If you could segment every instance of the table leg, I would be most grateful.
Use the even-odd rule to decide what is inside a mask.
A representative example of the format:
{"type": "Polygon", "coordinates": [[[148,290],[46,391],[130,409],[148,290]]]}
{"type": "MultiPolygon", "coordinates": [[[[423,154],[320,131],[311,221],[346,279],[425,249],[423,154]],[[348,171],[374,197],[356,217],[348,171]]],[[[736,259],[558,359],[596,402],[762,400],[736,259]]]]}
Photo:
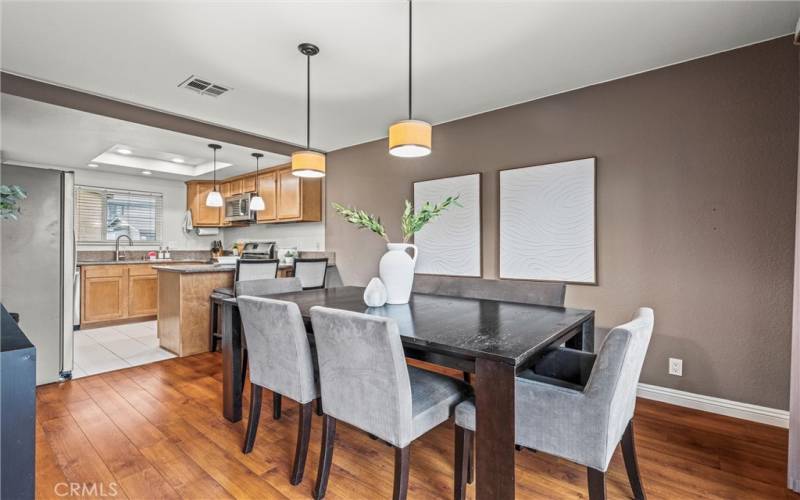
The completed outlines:
{"type": "Polygon", "coordinates": [[[481,359],[477,359],[476,364],[475,398],[476,402],[476,499],[481,500],[495,499],[500,500],[515,498],[515,367],[509,364],[481,359]]]}
{"type": "Polygon", "coordinates": [[[238,307],[228,302],[222,302],[222,336],[223,378],[223,414],[226,419],[232,422],[239,422],[242,418],[242,388],[241,379],[242,357],[241,328],[241,321],[238,307]]]}
{"type": "Polygon", "coordinates": [[[581,326],[581,332],[575,335],[564,344],[569,348],[594,353],[594,339],[595,335],[594,330],[594,316],[586,321],[581,326]]]}

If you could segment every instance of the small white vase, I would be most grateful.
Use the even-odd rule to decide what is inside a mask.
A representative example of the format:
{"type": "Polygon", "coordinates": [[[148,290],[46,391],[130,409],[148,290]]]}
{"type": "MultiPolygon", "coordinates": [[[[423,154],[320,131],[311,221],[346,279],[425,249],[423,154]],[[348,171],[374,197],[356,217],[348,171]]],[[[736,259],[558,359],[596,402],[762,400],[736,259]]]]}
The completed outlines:
{"type": "Polygon", "coordinates": [[[364,292],[363,299],[365,303],[368,307],[381,307],[387,302],[387,293],[386,288],[380,278],[374,277],[370,281],[364,292]]]}
{"type": "Polygon", "coordinates": [[[396,244],[391,243],[387,244],[388,251],[382,257],[379,264],[379,275],[381,280],[386,288],[388,304],[407,304],[409,300],[412,288],[414,277],[414,269],[418,254],[418,250],[416,246],[412,244],[396,244]],[[406,251],[407,248],[413,248],[414,252],[413,259],[406,251]]]}

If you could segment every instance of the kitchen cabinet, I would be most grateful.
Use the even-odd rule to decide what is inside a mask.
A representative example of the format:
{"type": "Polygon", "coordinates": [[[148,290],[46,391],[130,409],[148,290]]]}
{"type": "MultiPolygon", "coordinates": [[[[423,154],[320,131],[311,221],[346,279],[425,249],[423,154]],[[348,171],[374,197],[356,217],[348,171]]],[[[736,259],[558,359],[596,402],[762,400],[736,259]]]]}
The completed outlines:
{"type": "Polygon", "coordinates": [[[191,211],[193,225],[200,227],[217,227],[221,225],[222,219],[222,208],[208,207],[204,204],[208,195],[212,191],[214,186],[212,182],[206,181],[189,181],[187,184],[187,209],[191,211]]]}
{"type": "Polygon", "coordinates": [[[243,188],[242,179],[236,179],[227,182],[230,186],[230,196],[238,195],[243,193],[243,188]]]}
{"type": "MultiPolygon", "coordinates": [[[[254,173],[222,181],[219,185],[220,192],[223,198],[245,193],[258,193],[264,200],[266,208],[256,214],[256,222],[261,223],[316,222],[322,221],[322,179],[301,178],[293,176],[288,165],[260,171],[257,180],[254,173]]],[[[225,223],[223,209],[206,207],[205,199],[214,186],[211,181],[187,181],[187,209],[191,210],[194,225],[200,227],[226,227],[238,225],[245,225],[248,223],[225,223]]]]}
{"type": "Polygon", "coordinates": [[[275,221],[277,217],[277,177],[275,171],[269,171],[259,174],[258,179],[257,194],[262,197],[265,205],[265,209],[257,212],[257,222],[262,222],[275,221]]]}
{"type": "Polygon", "coordinates": [[[284,222],[321,221],[321,179],[300,178],[292,175],[291,168],[277,170],[277,221],[284,222]]]}
{"type": "Polygon", "coordinates": [[[148,265],[132,265],[128,267],[128,313],[127,317],[131,318],[143,316],[151,316],[157,314],[157,294],[158,288],[157,275],[157,271],[148,265]]]}
{"type": "Polygon", "coordinates": [[[256,192],[256,175],[251,175],[241,179],[242,187],[242,193],[251,193],[256,192]]]}
{"type": "Polygon", "coordinates": [[[81,325],[85,324],[123,319],[127,314],[127,298],[126,267],[122,265],[108,265],[106,266],[87,266],[82,268],[81,305],[81,325]]]}
{"type": "Polygon", "coordinates": [[[123,264],[93,265],[81,265],[81,327],[94,327],[103,324],[122,323],[128,320],[137,320],[157,316],[158,292],[157,273],[150,264],[144,263],[123,264]]]}

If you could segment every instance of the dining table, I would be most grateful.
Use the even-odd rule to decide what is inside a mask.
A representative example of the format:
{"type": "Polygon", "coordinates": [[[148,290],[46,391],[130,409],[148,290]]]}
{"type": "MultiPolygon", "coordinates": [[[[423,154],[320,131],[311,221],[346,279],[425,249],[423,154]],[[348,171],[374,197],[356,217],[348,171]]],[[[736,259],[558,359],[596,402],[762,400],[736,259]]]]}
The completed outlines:
{"type": "MultiPolygon", "coordinates": [[[[310,317],[311,307],[321,306],[391,318],[397,323],[406,357],[470,373],[474,391],[476,410],[475,452],[476,498],[480,500],[515,498],[515,380],[518,373],[529,368],[548,348],[566,343],[570,347],[593,351],[594,325],[594,311],[588,310],[492,300],[413,293],[408,304],[368,307],[363,302],[364,287],[347,286],[272,295],[268,298],[293,302],[298,305],[312,344],[314,335],[310,317]]],[[[242,419],[242,327],[236,299],[220,297],[214,300],[222,307],[223,407],[223,416],[233,423],[242,419]]]]}

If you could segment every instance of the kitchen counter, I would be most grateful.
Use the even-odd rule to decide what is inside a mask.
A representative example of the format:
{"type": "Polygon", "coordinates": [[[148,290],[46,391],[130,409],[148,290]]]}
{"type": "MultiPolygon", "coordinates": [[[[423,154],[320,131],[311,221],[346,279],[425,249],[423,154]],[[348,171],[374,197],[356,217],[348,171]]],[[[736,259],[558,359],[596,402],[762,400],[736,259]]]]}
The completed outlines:
{"type": "Polygon", "coordinates": [[[231,272],[235,272],[235,264],[199,264],[177,265],[167,265],[156,265],[152,267],[159,271],[184,274],[205,273],[231,272]]]}
{"type": "Polygon", "coordinates": [[[159,260],[123,260],[117,261],[113,260],[103,261],[78,261],[76,267],[98,265],[124,265],[147,264],[153,265],[166,264],[201,264],[208,261],[193,259],[161,259],[159,260]]]}

